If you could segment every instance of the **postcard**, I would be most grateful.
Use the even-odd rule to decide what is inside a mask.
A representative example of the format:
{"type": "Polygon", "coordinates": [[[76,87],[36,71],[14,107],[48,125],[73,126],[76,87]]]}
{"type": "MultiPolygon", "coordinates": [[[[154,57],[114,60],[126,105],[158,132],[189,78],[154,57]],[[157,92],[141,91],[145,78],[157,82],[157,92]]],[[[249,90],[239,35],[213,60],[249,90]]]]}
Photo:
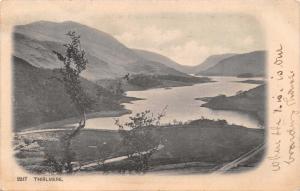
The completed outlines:
{"type": "Polygon", "coordinates": [[[167,1],[99,1],[59,0],[53,1],[29,0],[23,1],[7,0],[1,2],[1,77],[0,190],[204,190],[220,190],[295,191],[300,190],[300,72],[300,22],[299,2],[290,0],[284,1],[244,1],[240,0],[202,1],[171,0],[167,1]]]}

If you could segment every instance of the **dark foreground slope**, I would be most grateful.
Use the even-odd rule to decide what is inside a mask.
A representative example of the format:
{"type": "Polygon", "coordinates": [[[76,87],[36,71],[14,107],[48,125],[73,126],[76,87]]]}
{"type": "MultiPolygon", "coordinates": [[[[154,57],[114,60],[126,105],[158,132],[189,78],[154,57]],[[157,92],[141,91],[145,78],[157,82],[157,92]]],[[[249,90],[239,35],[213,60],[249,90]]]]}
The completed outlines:
{"type": "MultiPolygon", "coordinates": [[[[150,171],[159,171],[172,165],[173,170],[181,171],[185,168],[177,168],[177,165],[184,163],[188,164],[196,162],[197,166],[198,172],[208,172],[219,166],[231,161],[246,153],[264,142],[264,130],[260,129],[250,129],[240,126],[224,124],[217,121],[205,120],[200,120],[187,125],[182,125],[163,127],[157,127],[152,130],[156,138],[159,139],[164,147],[153,155],[150,160],[150,171]]],[[[28,134],[20,136],[16,136],[15,144],[16,150],[16,156],[19,164],[29,171],[42,173],[54,171],[53,167],[47,163],[47,155],[53,155],[58,158],[60,154],[59,139],[65,133],[61,131],[55,132],[45,132],[28,134]]],[[[74,163],[88,164],[94,161],[100,161],[126,155],[124,146],[121,142],[121,136],[117,131],[93,130],[87,129],[81,132],[72,142],[72,150],[76,154],[74,163]],[[102,143],[106,143],[105,152],[102,143]]],[[[126,159],[121,161],[105,164],[104,166],[100,164],[95,166],[83,169],[85,171],[108,171],[115,172],[130,171],[132,161],[126,159]]]]}
{"type": "Polygon", "coordinates": [[[257,87],[246,91],[245,91],[233,96],[227,97],[224,95],[219,96],[212,98],[210,98],[208,102],[202,105],[204,107],[213,108],[211,109],[228,110],[235,110],[249,113],[257,117],[261,124],[264,124],[265,118],[265,113],[266,91],[266,85],[261,85],[257,87]]]}
{"type": "MultiPolygon", "coordinates": [[[[59,120],[71,117],[77,116],[76,110],[69,97],[66,93],[62,84],[57,80],[52,77],[59,77],[58,71],[47,69],[38,68],[33,66],[24,60],[17,57],[13,57],[13,61],[14,65],[13,69],[14,87],[14,123],[15,130],[20,130],[32,125],[36,125],[47,122],[59,120]]],[[[119,103],[120,97],[101,87],[92,82],[89,81],[82,78],[81,81],[83,87],[85,91],[94,102],[93,107],[87,112],[102,111],[121,110],[122,108],[119,103]],[[96,94],[101,91],[101,98],[96,94]]]]}

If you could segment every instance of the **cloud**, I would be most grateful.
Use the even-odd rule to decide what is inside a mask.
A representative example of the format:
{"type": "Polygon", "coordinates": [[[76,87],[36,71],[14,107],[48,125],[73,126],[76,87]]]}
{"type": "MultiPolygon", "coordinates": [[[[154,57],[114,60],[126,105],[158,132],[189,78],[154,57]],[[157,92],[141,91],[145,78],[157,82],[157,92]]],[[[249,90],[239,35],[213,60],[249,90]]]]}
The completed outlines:
{"type": "Polygon", "coordinates": [[[196,41],[189,41],[182,45],[178,45],[170,48],[166,53],[169,55],[174,55],[172,56],[174,60],[182,64],[189,65],[194,65],[195,63],[199,63],[200,60],[203,55],[207,55],[209,51],[209,49],[208,48],[204,46],[200,46],[196,41]]]}
{"type": "Polygon", "coordinates": [[[254,38],[252,36],[248,36],[242,40],[242,45],[247,46],[252,46],[254,42],[254,38]]]}
{"type": "Polygon", "coordinates": [[[168,56],[177,62],[181,64],[188,65],[196,65],[201,63],[209,56],[213,54],[218,54],[227,53],[229,50],[225,48],[218,46],[208,46],[200,45],[198,42],[191,40],[183,44],[171,47],[168,49],[159,52],[161,53],[167,56],[168,56]]]}
{"type": "Polygon", "coordinates": [[[156,47],[161,46],[172,41],[181,37],[182,33],[178,30],[162,30],[157,27],[153,25],[152,26],[148,26],[143,28],[131,27],[130,31],[115,36],[116,38],[122,42],[131,46],[142,46],[151,48],[152,47],[156,47]]]}
{"type": "MultiPolygon", "coordinates": [[[[178,63],[185,65],[195,65],[199,64],[205,60],[209,56],[213,54],[217,54],[228,53],[228,48],[217,46],[204,44],[200,44],[199,39],[191,39],[186,36],[189,34],[184,31],[180,31],[183,29],[162,29],[154,25],[143,27],[137,27],[133,25],[128,25],[126,32],[121,33],[115,36],[118,40],[126,45],[131,48],[137,48],[151,51],[159,53],[172,59],[178,63]]],[[[254,39],[247,38],[245,43],[251,43],[254,39]]]]}

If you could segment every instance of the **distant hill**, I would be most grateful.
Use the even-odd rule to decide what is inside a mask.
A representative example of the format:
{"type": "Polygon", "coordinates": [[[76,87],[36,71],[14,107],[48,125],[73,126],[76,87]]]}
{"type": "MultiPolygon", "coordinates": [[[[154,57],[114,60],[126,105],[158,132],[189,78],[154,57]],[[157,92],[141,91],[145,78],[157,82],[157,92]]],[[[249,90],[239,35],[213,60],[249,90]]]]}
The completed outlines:
{"type": "Polygon", "coordinates": [[[52,51],[53,50],[63,53],[64,50],[62,45],[69,40],[65,34],[70,30],[74,30],[81,35],[81,39],[82,47],[86,50],[89,63],[87,70],[83,72],[83,77],[95,81],[100,79],[120,77],[128,73],[137,74],[141,73],[150,74],[168,74],[185,76],[185,74],[167,66],[157,60],[149,60],[139,55],[134,51],[124,45],[110,35],[101,31],[95,29],[75,22],[70,21],[59,23],[45,21],[41,21],[25,25],[20,25],[15,27],[14,36],[14,55],[24,60],[37,67],[48,68],[52,69],[55,68],[60,67],[61,63],[56,58],[52,51]]]}
{"type": "Polygon", "coordinates": [[[157,53],[149,51],[138,49],[133,49],[138,55],[145,59],[160,63],[162,63],[167,66],[171,68],[173,68],[178,71],[185,73],[191,73],[193,67],[183,65],[179,64],[176,62],[167,57],[157,53]]]}
{"type": "Polygon", "coordinates": [[[195,74],[197,74],[210,68],[214,66],[220,62],[221,61],[234,55],[236,54],[219,54],[217,55],[212,55],[205,59],[202,63],[198,65],[193,67],[193,70],[195,74]]]}
{"type": "MultiPolygon", "coordinates": [[[[13,57],[14,99],[14,123],[15,130],[19,130],[29,127],[27,126],[37,125],[42,123],[64,119],[71,117],[77,116],[77,112],[63,86],[59,81],[53,78],[59,76],[58,71],[48,69],[38,68],[33,66],[24,60],[15,56],[13,57]]],[[[93,107],[88,112],[108,110],[116,110],[121,109],[119,102],[120,98],[116,97],[109,91],[89,81],[82,78],[81,83],[85,91],[94,101],[93,107]],[[97,92],[101,92],[102,99],[97,98],[97,92]]]]}
{"type": "Polygon", "coordinates": [[[178,71],[189,74],[196,74],[202,71],[206,70],[211,67],[215,65],[220,61],[224,59],[232,56],[236,54],[227,54],[213,55],[208,57],[205,61],[198,65],[193,66],[181,65],[167,57],[157,53],[149,51],[137,49],[133,49],[138,55],[148,60],[154,61],[155,62],[162,63],[167,66],[175,69],[178,71]]]}
{"type": "Polygon", "coordinates": [[[245,74],[253,76],[263,76],[266,74],[265,73],[266,51],[255,51],[253,52],[233,55],[227,58],[220,60],[218,63],[211,67],[196,74],[199,74],[197,75],[218,76],[239,76],[245,74]]]}
{"type": "Polygon", "coordinates": [[[210,98],[208,102],[203,104],[202,106],[205,107],[214,109],[225,110],[235,110],[249,113],[256,117],[260,122],[262,124],[266,123],[265,122],[265,111],[266,91],[266,85],[260,85],[256,87],[247,91],[241,92],[240,91],[237,95],[226,97],[228,96],[222,95],[216,97],[210,98]]]}

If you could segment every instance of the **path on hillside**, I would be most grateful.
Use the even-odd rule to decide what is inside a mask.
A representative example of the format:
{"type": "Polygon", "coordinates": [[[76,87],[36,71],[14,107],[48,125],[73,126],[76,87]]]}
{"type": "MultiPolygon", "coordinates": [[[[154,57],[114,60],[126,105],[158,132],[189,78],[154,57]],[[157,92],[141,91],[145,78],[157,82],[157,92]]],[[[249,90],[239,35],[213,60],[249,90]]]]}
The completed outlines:
{"type": "MultiPolygon", "coordinates": [[[[88,168],[93,167],[100,166],[98,165],[111,163],[124,160],[129,158],[128,157],[126,154],[126,156],[122,156],[109,159],[106,160],[102,163],[101,164],[100,159],[87,162],[83,165],[76,167],[73,169],[74,171],[88,168]]],[[[143,152],[140,154],[144,154],[143,155],[151,152],[156,150],[157,151],[162,149],[163,147],[164,149],[164,145],[160,144],[157,147],[143,152]]],[[[139,153],[134,153],[133,156],[137,155],[139,153]]]]}
{"type": "Polygon", "coordinates": [[[220,168],[215,170],[214,173],[215,174],[220,174],[225,173],[231,169],[235,167],[236,167],[243,162],[244,162],[248,160],[252,157],[254,156],[263,150],[265,146],[264,144],[260,144],[260,145],[256,147],[248,152],[244,154],[238,158],[226,164],[220,168]]]}
{"type": "Polygon", "coordinates": [[[62,128],[58,129],[46,129],[34,130],[30,130],[26,131],[16,132],[16,135],[23,135],[35,133],[47,132],[60,131],[70,131],[74,129],[71,128],[62,128]]]}
{"type": "MultiPolygon", "coordinates": [[[[248,160],[263,150],[265,146],[264,144],[261,144],[256,147],[248,152],[242,155],[236,159],[226,164],[219,168],[212,169],[214,174],[220,174],[225,173],[236,167],[240,164],[248,160]]],[[[117,157],[105,160],[103,163],[100,162],[100,159],[95,160],[87,162],[83,164],[81,164],[74,168],[75,172],[77,170],[84,169],[97,166],[101,164],[105,164],[111,163],[124,160],[128,158],[128,156],[120,156],[118,157],[117,157]]],[[[32,130],[19,132],[15,133],[18,135],[23,135],[35,133],[48,132],[59,131],[63,131],[74,130],[71,128],[64,128],[62,129],[48,129],[32,130]]],[[[155,150],[160,150],[165,146],[160,144],[155,150]]],[[[141,154],[146,154],[152,151],[154,149],[150,149],[150,150],[144,152],[141,154]]]]}

